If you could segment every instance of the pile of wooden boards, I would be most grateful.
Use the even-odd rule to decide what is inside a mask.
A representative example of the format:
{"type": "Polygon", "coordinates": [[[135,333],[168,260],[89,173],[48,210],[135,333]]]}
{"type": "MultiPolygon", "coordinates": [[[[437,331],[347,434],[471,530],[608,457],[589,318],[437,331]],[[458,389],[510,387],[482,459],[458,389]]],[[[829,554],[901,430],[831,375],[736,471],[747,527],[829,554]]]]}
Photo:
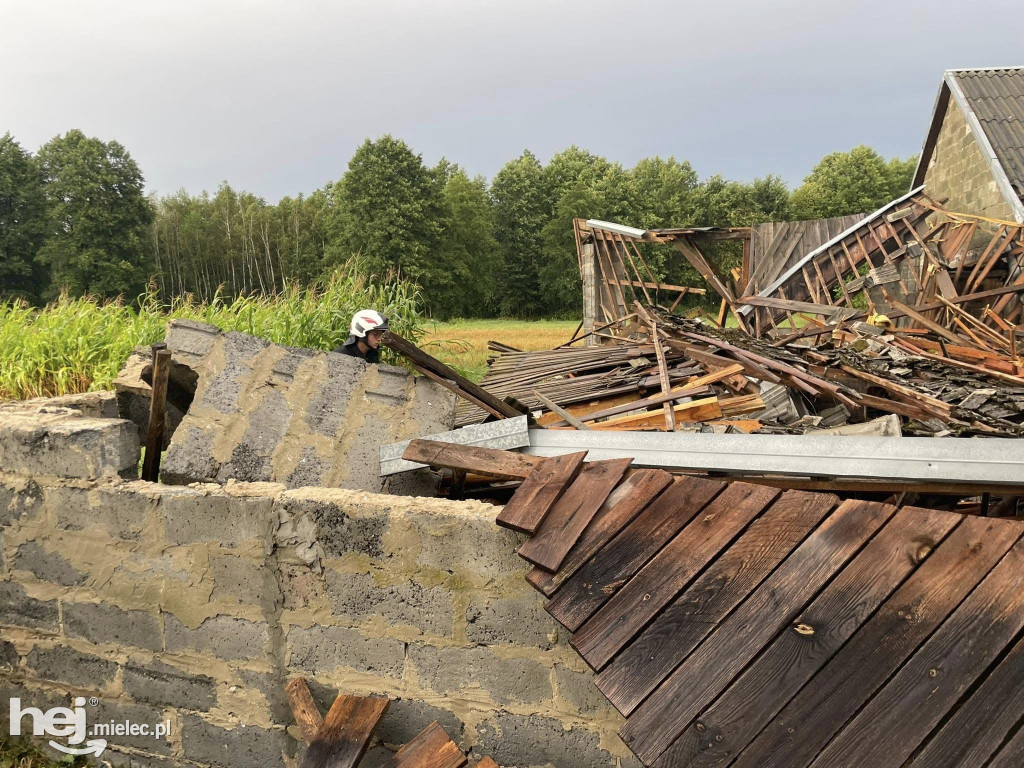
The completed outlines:
{"type": "Polygon", "coordinates": [[[528,535],[518,553],[532,565],[525,578],[548,599],[546,611],[572,633],[571,644],[596,674],[595,684],[626,719],[620,737],[645,765],[666,768],[733,765],[739,768],[899,768],[958,768],[969,765],[1009,768],[1024,762],[1024,521],[995,519],[741,483],[671,475],[658,469],[629,469],[629,459],[587,462],[582,452],[544,460],[512,454],[453,446],[467,469],[486,473],[501,465],[525,479],[497,517],[498,524],[528,535]]]}
{"type": "MultiPolygon", "coordinates": [[[[390,701],[387,697],[364,697],[338,694],[325,719],[321,714],[304,678],[295,678],[286,685],[286,694],[296,722],[308,746],[300,768],[354,768],[359,765],[369,745],[375,729],[389,707],[390,701]]],[[[467,757],[436,721],[391,756],[388,765],[392,768],[461,768],[467,764],[467,757]]],[[[476,763],[477,768],[498,768],[496,763],[488,756],[476,763]]]]}

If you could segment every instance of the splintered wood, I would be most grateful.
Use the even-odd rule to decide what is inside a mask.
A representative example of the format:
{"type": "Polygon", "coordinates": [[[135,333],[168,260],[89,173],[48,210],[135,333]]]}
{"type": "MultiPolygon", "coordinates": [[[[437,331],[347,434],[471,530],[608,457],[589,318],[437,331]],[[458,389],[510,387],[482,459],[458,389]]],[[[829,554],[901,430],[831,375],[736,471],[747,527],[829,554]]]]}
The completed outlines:
{"type": "MultiPolygon", "coordinates": [[[[286,685],[286,694],[295,719],[308,746],[300,768],[354,768],[359,765],[370,742],[375,728],[386,712],[390,703],[388,698],[338,695],[326,717],[322,717],[304,678],[295,678],[286,685]]],[[[374,765],[386,765],[390,768],[462,768],[469,761],[464,753],[437,722],[433,722],[408,743],[388,758],[386,763],[375,762],[374,765]]],[[[490,757],[486,757],[476,765],[499,768],[490,757]]]]}
{"type": "MultiPolygon", "coordinates": [[[[995,519],[823,494],[637,470],[613,482],[589,485],[587,524],[549,528],[541,548],[567,553],[527,573],[527,581],[547,597],[546,611],[572,633],[570,643],[596,673],[596,685],[625,719],[619,735],[645,766],[687,768],[734,765],[743,768],[902,768],[1019,765],[1024,704],[1024,521],[995,519]]],[[[541,464],[513,498],[517,508],[568,493],[589,473],[607,462],[586,463],[567,491],[565,475],[541,464]],[[546,482],[557,487],[546,496],[536,486],[546,482]]],[[[520,549],[529,552],[545,529],[520,549]]]]}

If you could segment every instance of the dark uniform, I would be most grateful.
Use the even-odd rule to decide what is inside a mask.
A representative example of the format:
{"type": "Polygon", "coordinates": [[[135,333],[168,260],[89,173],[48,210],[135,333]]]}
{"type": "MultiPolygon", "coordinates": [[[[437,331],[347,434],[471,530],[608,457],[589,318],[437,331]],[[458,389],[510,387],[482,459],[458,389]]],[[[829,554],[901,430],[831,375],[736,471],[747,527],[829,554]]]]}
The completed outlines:
{"type": "Polygon", "coordinates": [[[375,364],[379,362],[379,350],[368,346],[365,356],[361,351],[357,343],[360,339],[354,335],[350,335],[344,344],[334,350],[334,352],[359,358],[369,363],[375,364]]]}

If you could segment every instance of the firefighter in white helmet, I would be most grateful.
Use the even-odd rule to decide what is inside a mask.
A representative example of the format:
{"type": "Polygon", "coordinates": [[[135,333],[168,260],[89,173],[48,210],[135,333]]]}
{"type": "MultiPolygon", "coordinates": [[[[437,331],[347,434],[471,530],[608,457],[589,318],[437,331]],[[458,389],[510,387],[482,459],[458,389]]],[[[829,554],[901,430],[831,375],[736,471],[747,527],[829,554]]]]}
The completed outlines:
{"type": "Polygon", "coordinates": [[[364,309],[356,313],[353,317],[350,324],[350,335],[343,345],[334,350],[335,352],[359,358],[369,363],[377,363],[379,359],[379,346],[384,333],[389,330],[388,319],[373,309],[364,309]]]}

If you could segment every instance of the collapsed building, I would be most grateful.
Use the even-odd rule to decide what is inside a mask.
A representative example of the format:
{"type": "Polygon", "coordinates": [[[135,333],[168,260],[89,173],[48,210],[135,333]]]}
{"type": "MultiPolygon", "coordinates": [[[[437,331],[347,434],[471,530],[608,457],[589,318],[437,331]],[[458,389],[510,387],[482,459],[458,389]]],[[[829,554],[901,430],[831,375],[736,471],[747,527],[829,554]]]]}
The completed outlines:
{"type": "Polygon", "coordinates": [[[1019,497],[1024,493],[1024,371],[1018,350],[1024,249],[1024,70],[958,70],[945,73],[912,191],[877,211],[822,221],[648,230],[593,220],[575,221],[585,320],[559,349],[527,353],[501,344],[479,386],[397,337],[385,339],[413,370],[281,345],[197,323],[173,321],[161,346],[137,351],[109,393],[0,405],[0,683],[9,696],[45,710],[85,696],[89,722],[170,723],[170,737],[114,737],[97,758],[113,765],[230,768],[243,765],[518,766],[1016,766],[1024,759],[1024,594],[1019,497]],[[705,279],[706,288],[664,284],[644,259],[655,246],[673,246],[705,279]],[[676,313],[683,296],[717,293],[720,312],[699,322],[676,313]],[[737,269],[721,271],[705,245],[739,241],[737,269]]]}

